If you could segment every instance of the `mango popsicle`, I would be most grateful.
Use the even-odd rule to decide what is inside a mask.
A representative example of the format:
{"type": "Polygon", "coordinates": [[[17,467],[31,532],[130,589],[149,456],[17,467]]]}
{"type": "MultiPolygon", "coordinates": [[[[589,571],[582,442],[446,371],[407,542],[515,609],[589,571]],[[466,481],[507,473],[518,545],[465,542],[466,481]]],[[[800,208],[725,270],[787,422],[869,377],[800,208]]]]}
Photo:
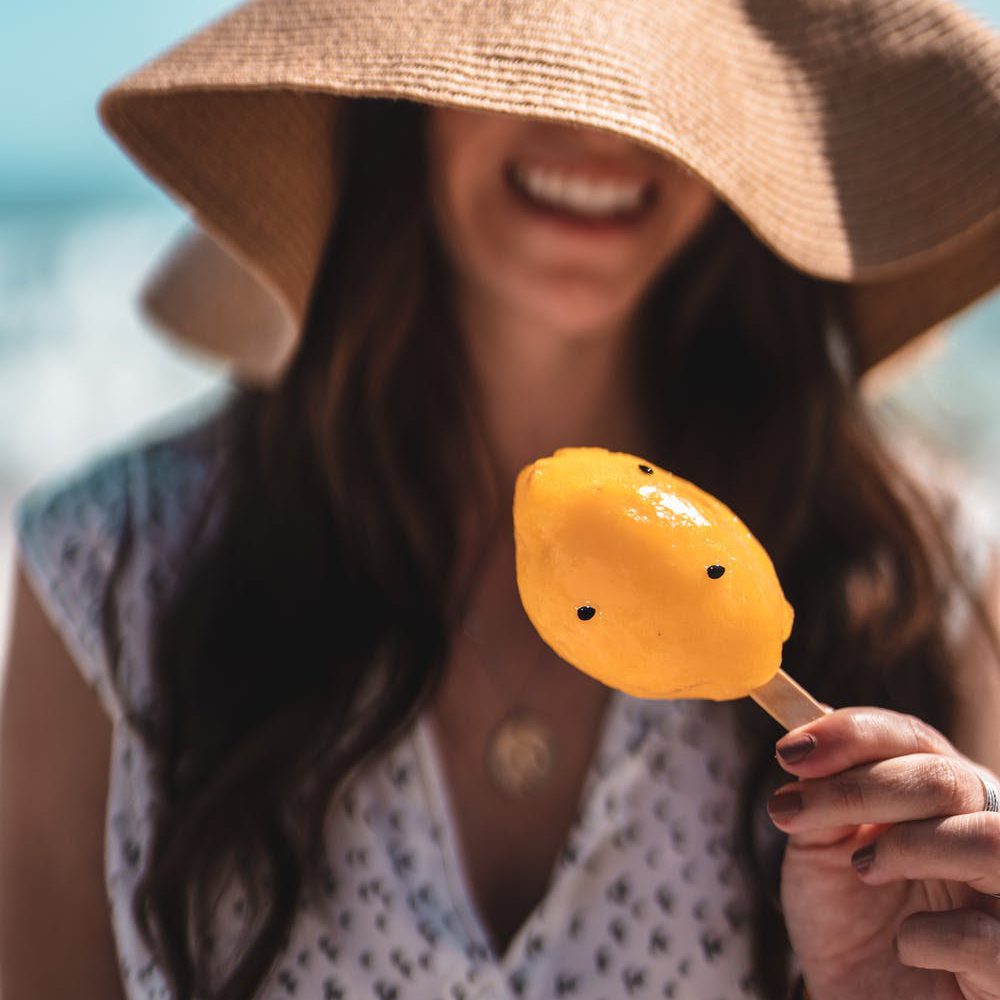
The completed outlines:
{"type": "Polygon", "coordinates": [[[522,468],[515,485],[513,512],[518,590],[525,611],[542,639],[563,659],[603,683],[638,697],[725,700],[750,696],[788,729],[822,716],[826,710],[780,669],[782,646],[792,629],[793,611],[784,596],[768,553],[729,507],[705,491],[635,455],[593,447],[563,448],[522,468]]]}

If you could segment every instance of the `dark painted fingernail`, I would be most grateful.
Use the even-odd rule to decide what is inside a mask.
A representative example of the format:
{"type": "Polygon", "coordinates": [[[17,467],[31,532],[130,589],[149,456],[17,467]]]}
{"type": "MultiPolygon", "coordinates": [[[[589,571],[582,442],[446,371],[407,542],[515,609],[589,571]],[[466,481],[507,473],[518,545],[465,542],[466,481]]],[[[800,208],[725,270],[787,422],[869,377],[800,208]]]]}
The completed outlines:
{"type": "Polygon", "coordinates": [[[851,858],[851,862],[856,871],[861,874],[866,873],[873,865],[875,853],[875,843],[873,842],[861,848],[854,853],[851,858]]]}
{"type": "Polygon", "coordinates": [[[776,750],[781,762],[793,764],[802,760],[816,748],[816,738],[809,734],[805,734],[787,741],[783,739],[776,744],[776,750]]]}
{"type": "Polygon", "coordinates": [[[786,820],[801,812],[804,806],[802,795],[798,792],[774,793],[768,800],[767,807],[770,814],[777,819],[786,820]]]}

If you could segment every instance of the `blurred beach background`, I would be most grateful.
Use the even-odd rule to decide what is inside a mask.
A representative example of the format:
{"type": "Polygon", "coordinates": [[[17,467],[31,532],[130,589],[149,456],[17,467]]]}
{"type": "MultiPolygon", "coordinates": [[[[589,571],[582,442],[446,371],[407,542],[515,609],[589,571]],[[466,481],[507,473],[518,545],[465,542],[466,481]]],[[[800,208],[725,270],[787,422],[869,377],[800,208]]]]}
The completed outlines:
{"type": "MultiPolygon", "coordinates": [[[[0,650],[5,650],[14,559],[10,509],[19,496],[37,482],[86,462],[88,458],[214,397],[225,388],[224,374],[209,362],[176,349],[145,323],[136,306],[137,291],[149,268],[185,227],[184,212],[148,182],[102,131],[94,109],[100,92],[109,84],[232,5],[204,0],[174,0],[169,4],[139,4],[122,0],[38,0],[8,5],[0,51],[0,463],[0,650]]],[[[961,461],[989,507],[1000,513],[1000,296],[996,294],[964,313],[930,351],[872,383],[882,410],[893,419],[915,426],[933,446],[961,461]]],[[[1000,0],[968,0],[965,5],[1000,29],[1000,0]]]]}

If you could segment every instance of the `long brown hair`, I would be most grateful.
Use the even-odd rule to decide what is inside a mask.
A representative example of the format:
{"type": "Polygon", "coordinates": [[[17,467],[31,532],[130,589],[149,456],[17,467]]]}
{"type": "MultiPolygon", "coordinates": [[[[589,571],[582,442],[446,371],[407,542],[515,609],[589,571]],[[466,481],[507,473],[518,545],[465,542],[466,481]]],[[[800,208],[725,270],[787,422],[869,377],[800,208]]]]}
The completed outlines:
{"type": "MultiPolygon", "coordinates": [[[[225,414],[228,439],[220,528],[196,550],[158,619],[154,635],[155,713],[139,721],[157,763],[163,804],[155,820],[152,857],[133,898],[135,917],[180,999],[233,1000],[253,994],[289,934],[300,893],[318,877],[323,810],[356,765],[388,747],[415,719],[441,676],[451,628],[459,511],[468,503],[499,505],[474,457],[482,425],[457,327],[449,309],[450,272],[427,207],[422,138],[424,104],[364,99],[351,102],[343,208],[331,230],[300,349],[275,388],[238,387],[225,414]],[[209,951],[212,888],[231,869],[250,887],[255,929],[235,966],[212,982],[209,951]]],[[[935,550],[948,551],[929,508],[888,460],[858,395],[854,368],[855,332],[844,286],[800,273],[778,257],[721,201],[711,219],[648,292],[641,305],[639,400],[655,447],[650,459],[707,488],[735,509],[772,554],[797,619],[785,658],[788,669],[830,704],[879,704],[914,713],[948,734],[954,707],[942,606],[947,581],[935,569],[935,550]],[[933,527],[917,530],[915,510],[933,527]]],[[[788,942],[776,903],[780,852],[755,840],[763,800],[777,781],[773,724],[752,706],[742,717],[748,747],[737,840],[754,896],[753,944],[759,988],[767,998],[785,995],[788,942]]]]}

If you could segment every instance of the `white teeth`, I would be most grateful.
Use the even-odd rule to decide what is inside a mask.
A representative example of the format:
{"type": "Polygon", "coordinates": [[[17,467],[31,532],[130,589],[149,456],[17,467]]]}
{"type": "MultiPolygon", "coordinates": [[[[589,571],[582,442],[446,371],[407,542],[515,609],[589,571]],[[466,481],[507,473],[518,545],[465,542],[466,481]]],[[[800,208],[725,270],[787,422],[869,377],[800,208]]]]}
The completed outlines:
{"type": "Polygon", "coordinates": [[[570,209],[589,216],[609,215],[636,208],[642,202],[646,186],[643,182],[626,183],[607,181],[591,181],[538,168],[525,168],[518,166],[515,170],[515,177],[524,190],[537,200],[558,207],[570,209]]]}

